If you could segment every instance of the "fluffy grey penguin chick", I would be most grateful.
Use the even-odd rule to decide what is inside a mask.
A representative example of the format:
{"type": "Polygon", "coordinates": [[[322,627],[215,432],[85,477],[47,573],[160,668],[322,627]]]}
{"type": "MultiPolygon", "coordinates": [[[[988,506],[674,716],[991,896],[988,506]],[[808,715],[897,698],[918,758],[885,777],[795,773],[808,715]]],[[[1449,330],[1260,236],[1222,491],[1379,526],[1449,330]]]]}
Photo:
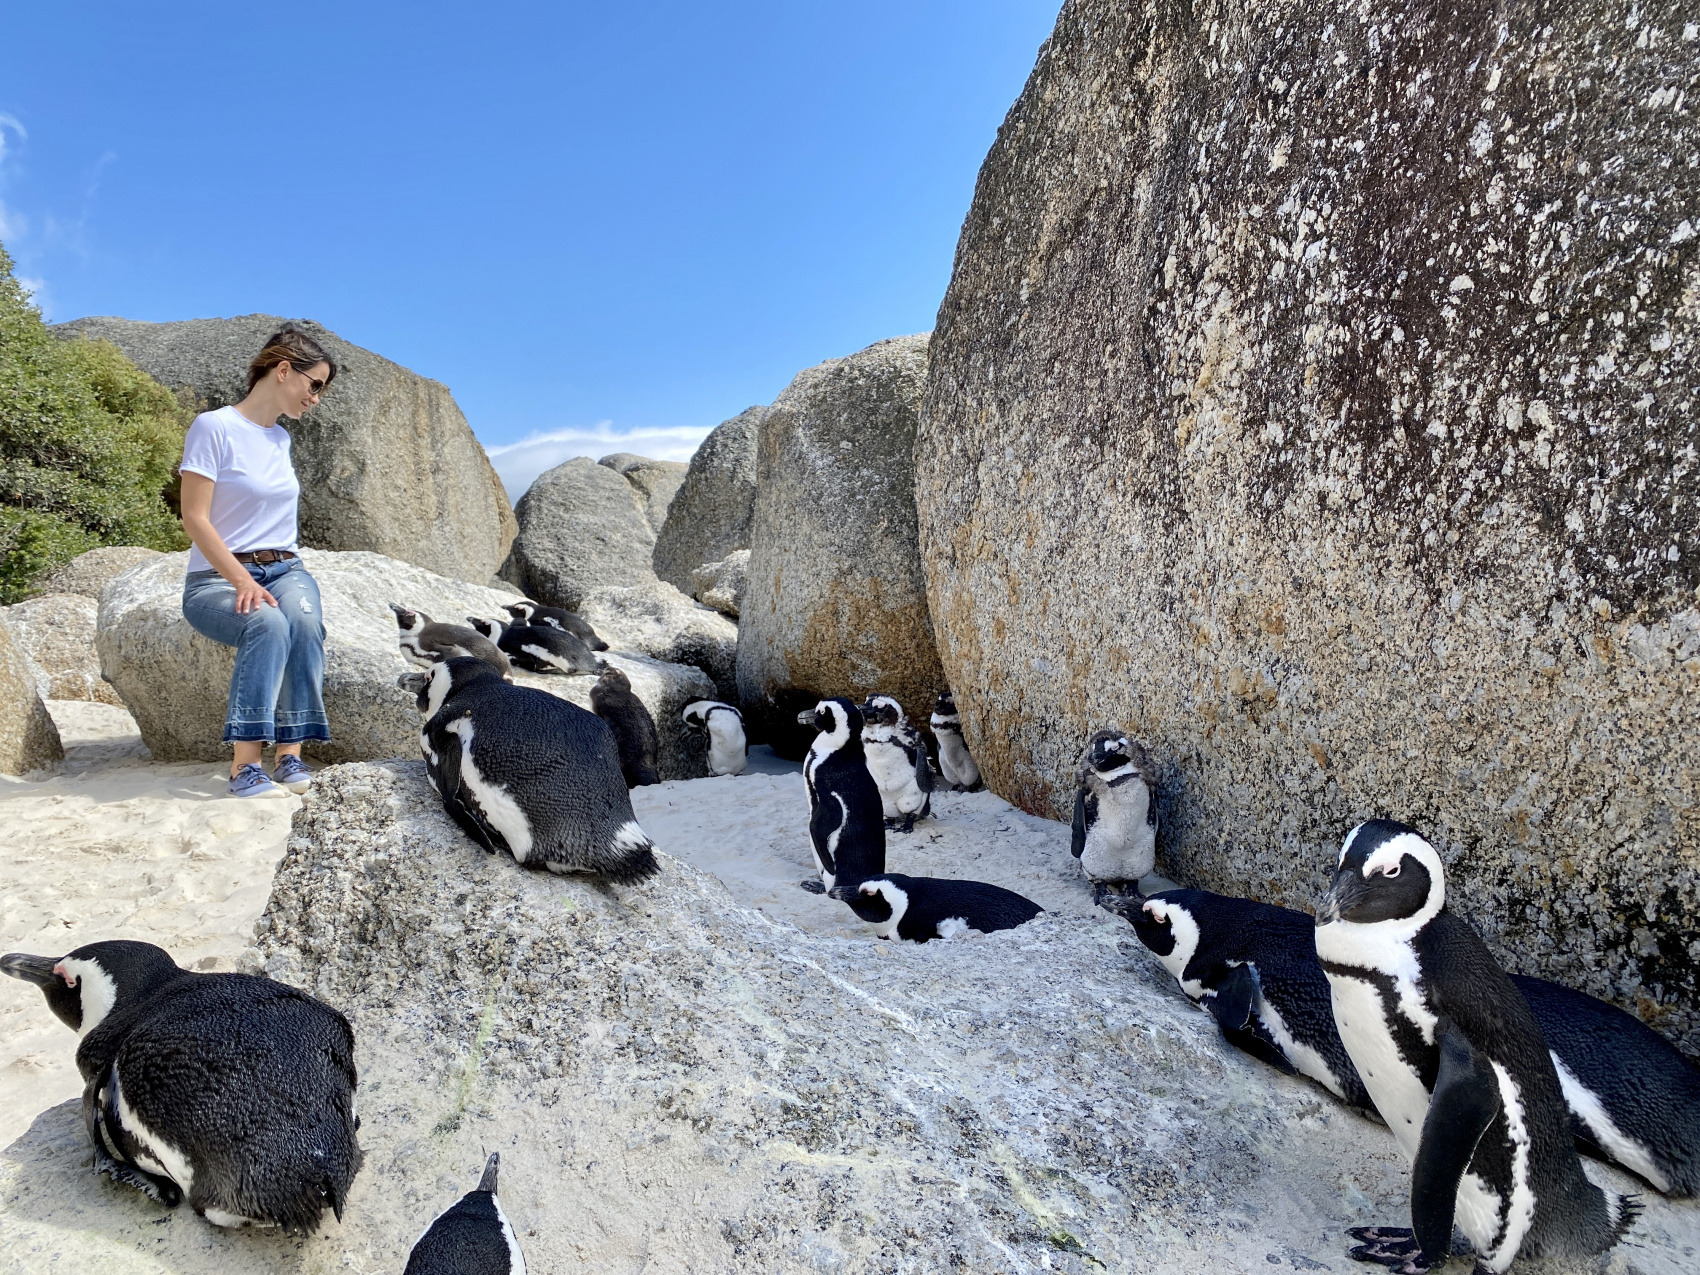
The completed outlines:
{"type": "Polygon", "coordinates": [[[592,709],[609,727],[615,739],[623,775],[628,788],[661,783],[658,771],[659,735],[651,714],[632,689],[628,676],[620,669],[608,665],[590,692],[592,709]]]}
{"type": "Polygon", "coordinates": [[[414,1244],[403,1275],[526,1275],[526,1263],[515,1233],[500,1204],[497,1194],[499,1152],[488,1156],[479,1185],[436,1218],[414,1244]]]}
{"type": "Polygon", "coordinates": [[[1091,737],[1083,756],[1075,802],[1071,851],[1095,886],[1095,901],[1118,887],[1131,887],[1136,894],[1138,880],[1154,870],[1158,821],[1152,768],[1141,746],[1119,730],[1100,730],[1091,737]]]}
{"type": "Polygon", "coordinates": [[[737,708],[723,702],[710,700],[696,700],[685,705],[681,715],[685,725],[692,733],[706,735],[708,769],[715,776],[736,776],[743,772],[747,764],[748,744],[742,715],[737,708]]]}
{"type": "Polygon", "coordinates": [[[162,948],[136,941],[105,941],[82,946],[60,958],[13,953],[0,957],[0,971],[40,987],[53,1013],[82,1038],[75,1059],[85,1083],[82,1108],[96,1169],[172,1208],[186,1199],[198,1215],[221,1227],[260,1225],[312,1232],[327,1204],[339,1218],[362,1157],[356,1142],[354,1037],[344,1015],[303,992],[267,978],[231,973],[204,974],[181,970],[162,948]]]}
{"type": "Polygon", "coordinates": [[[487,637],[470,627],[434,622],[429,615],[390,603],[390,608],[396,615],[398,626],[398,642],[404,655],[421,664],[430,665],[454,656],[467,656],[484,660],[507,678],[511,677],[511,667],[507,656],[487,637]]]}
{"type": "Polygon", "coordinates": [[[451,818],[488,852],[506,851],[521,865],[542,867],[556,873],[587,872],[618,882],[634,882],[658,872],[651,839],[636,822],[612,733],[600,717],[546,692],[505,682],[486,663],[466,658],[453,658],[426,672],[404,674],[397,685],[415,694],[424,723],[420,735],[427,773],[451,818]]]}
{"type": "Polygon", "coordinates": [[[977,791],[981,786],[980,771],[966,744],[962,733],[960,716],[951,691],[947,688],[938,697],[930,722],[937,743],[939,771],[952,791],[977,791]]]}
{"type": "Polygon", "coordinates": [[[1407,826],[1378,819],[1358,826],[1345,839],[1328,894],[1316,914],[1315,948],[1329,982],[1336,1026],[1377,1110],[1412,1163],[1411,1228],[1355,1227],[1352,1257],[1419,1275],[1448,1261],[1455,1223],[1473,1247],[1479,1268],[1499,1275],[1517,1259],[1585,1258],[1606,1251],[1622,1237],[1639,1210],[1631,1200],[1602,1191],[1585,1177],[1574,1146],[1568,1109],[1545,1039],[1526,1001],[1471,927],[1447,910],[1443,863],[1433,846],[1407,826]]]}
{"type": "Polygon", "coordinates": [[[600,673],[605,664],[581,639],[569,633],[550,627],[517,625],[480,617],[467,617],[468,624],[491,640],[521,668],[531,672],[573,674],[600,673]]]}
{"type": "Polygon", "coordinates": [[[577,613],[559,608],[544,606],[527,600],[507,606],[507,611],[519,624],[552,627],[580,638],[593,651],[603,651],[608,649],[608,644],[597,635],[590,623],[577,613]]]}
{"type": "Polygon", "coordinates": [[[862,738],[867,767],[880,790],[884,819],[888,828],[911,833],[916,820],[929,816],[933,778],[928,757],[918,735],[908,724],[898,700],[888,695],[872,695],[860,707],[864,721],[862,738]]]}

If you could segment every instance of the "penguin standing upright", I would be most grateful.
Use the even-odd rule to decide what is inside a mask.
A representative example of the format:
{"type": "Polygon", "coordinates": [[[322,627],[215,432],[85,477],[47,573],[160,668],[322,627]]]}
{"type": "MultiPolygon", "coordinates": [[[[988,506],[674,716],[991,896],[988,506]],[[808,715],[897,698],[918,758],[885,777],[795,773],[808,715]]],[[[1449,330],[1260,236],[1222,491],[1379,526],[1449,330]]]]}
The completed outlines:
{"type": "Polygon", "coordinates": [[[945,689],[938,697],[929,723],[937,741],[939,771],[953,791],[975,791],[981,787],[980,771],[964,740],[959,713],[951,690],[945,689]]]}
{"type": "Polygon", "coordinates": [[[526,1275],[526,1262],[515,1233],[496,1195],[500,1153],[492,1153],[488,1158],[478,1185],[435,1219],[412,1248],[403,1275],[526,1275]]]}
{"type": "Polygon", "coordinates": [[[196,1213],[219,1227],[258,1225],[312,1231],[327,1204],[339,1218],[362,1157],[356,1142],[354,1033],[343,1015],[305,993],[262,976],[184,971],[161,949],[149,943],[115,940],[87,944],[60,958],[13,953],[0,957],[0,971],[40,987],[52,1011],[82,1037],[75,1059],[85,1083],[82,1107],[96,1169],[172,1208],[186,1198],[196,1213]]]}
{"type": "Polygon", "coordinates": [[[718,776],[737,776],[746,768],[749,747],[742,714],[733,705],[711,700],[695,700],[685,705],[681,715],[685,726],[694,734],[699,733],[707,736],[707,763],[711,774],[718,776]]]}
{"type": "Polygon", "coordinates": [[[929,816],[933,780],[929,759],[917,733],[907,724],[901,705],[890,695],[873,695],[859,707],[864,719],[862,738],[867,767],[880,790],[886,828],[912,832],[915,820],[929,816]]]}
{"type": "Polygon", "coordinates": [[[486,636],[469,627],[434,622],[429,615],[391,603],[390,608],[396,615],[398,626],[398,641],[403,654],[421,664],[430,665],[454,656],[468,656],[481,659],[495,667],[505,678],[511,676],[511,667],[506,655],[486,636]]]}
{"type": "Polygon", "coordinates": [[[1337,1029],[1376,1107],[1412,1163],[1411,1228],[1355,1228],[1352,1256],[1416,1275],[1442,1265],[1449,1255],[1454,1221],[1473,1246],[1480,1266],[1498,1275],[1517,1258],[1587,1257],[1605,1251],[1623,1235],[1638,1210],[1632,1201],[1602,1191],[1584,1176],[1572,1139],[1569,1115],[1548,1048],[1527,1002],[1469,926],[1447,910],[1443,865],[1436,850],[1408,826],[1378,819],[1358,826],[1345,839],[1329,892],[1316,916],[1316,949],[1330,984],[1337,1029]]]}
{"type": "Polygon", "coordinates": [[[541,690],[508,684],[488,665],[469,658],[452,658],[427,673],[403,674],[397,685],[415,694],[424,722],[420,737],[428,774],[449,815],[487,852],[507,851],[520,865],[536,865],[557,873],[587,872],[619,882],[635,882],[658,871],[651,840],[636,821],[612,733],[598,716],[541,690]]]}
{"type": "Polygon", "coordinates": [[[819,880],[804,880],[802,889],[824,894],[840,883],[850,884],[885,871],[885,833],[880,792],[867,768],[861,736],[863,723],[860,712],[848,698],[833,697],[798,715],[799,724],[813,727],[819,732],[804,760],[804,777],[810,808],[809,832],[819,871],[819,880]]]}
{"type": "Polygon", "coordinates": [[[608,649],[608,644],[598,636],[590,623],[577,613],[559,608],[544,606],[527,600],[509,605],[506,609],[520,625],[551,627],[578,637],[593,651],[603,651],[608,649]]]}
{"type": "Polygon", "coordinates": [[[658,771],[659,735],[653,717],[632,689],[629,677],[620,669],[609,664],[590,691],[591,708],[609,727],[615,739],[622,773],[629,788],[661,783],[658,771]]]}
{"type": "Polygon", "coordinates": [[[482,617],[467,617],[468,625],[492,641],[519,667],[531,672],[573,674],[599,673],[605,665],[582,640],[572,634],[547,626],[527,626],[508,624],[482,617]]]}
{"type": "Polygon", "coordinates": [[[1101,901],[1106,894],[1129,885],[1136,894],[1138,880],[1154,870],[1158,825],[1154,773],[1142,747],[1120,730],[1100,730],[1091,737],[1082,760],[1074,809],[1071,851],[1095,886],[1094,897],[1101,901]]]}
{"type": "Polygon", "coordinates": [[[859,881],[841,883],[828,892],[831,898],[847,903],[860,918],[876,926],[876,936],[883,939],[898,938],[922,943],[935,939],[947,940],[969,931],[988,933],[1020,926],[1043,911],[1038,905],[1013,891],[985,882],[882,873],[859,881]]]}

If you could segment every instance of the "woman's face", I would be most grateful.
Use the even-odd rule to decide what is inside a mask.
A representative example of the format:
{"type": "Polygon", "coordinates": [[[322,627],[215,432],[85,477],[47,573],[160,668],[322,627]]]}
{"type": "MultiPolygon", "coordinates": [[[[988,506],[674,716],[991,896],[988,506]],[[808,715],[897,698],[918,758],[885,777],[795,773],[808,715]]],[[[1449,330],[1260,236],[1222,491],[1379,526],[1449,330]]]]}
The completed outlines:
{"type": "Polygon", "coordinates": [[[279,364],[274,374],[278,375],[285,399],[283,414],[292,419],[298,419],[305,412],[318,403],[329,374],[329,365],[320,361],[304,373],[288,363],[279,364]]]}

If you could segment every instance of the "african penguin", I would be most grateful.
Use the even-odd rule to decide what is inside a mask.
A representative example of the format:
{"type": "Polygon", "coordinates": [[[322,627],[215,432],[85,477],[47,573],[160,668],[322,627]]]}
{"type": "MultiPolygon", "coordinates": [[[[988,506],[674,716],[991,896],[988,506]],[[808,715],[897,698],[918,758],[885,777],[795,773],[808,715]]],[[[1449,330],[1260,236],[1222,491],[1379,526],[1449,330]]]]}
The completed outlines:
{"type": "Polygon", "coordinates": [[[82,1037],[75,1057],[84,1082],[83,1117],[94,1152],[94,1168],[172,1208],[186,1198],[196,1213],[217,1226],[272,1225],[310,1233],[328,1204],[338,1218],[363,1157],[356,1143],[354,1038],[344,1015],[305,993],[262,976],[184,971],[161,948],[142,942],[115,940],[87,944],[60,958],[13,953],[0,957],[0,971],[41,987],[51,1010],[82,1037]]]}
{"type": "Polygon", "coordinates": [[[398,641],[403,654],[421,664],[429,665],[454,656],[468,656],[484,660],[506,677],[512,675],[508,658],[489,638],[469,627],[434,622],[429,615],[390,603],[390,608],[396,615],[398,626],[398,641]]]}
{"type": "Polygon", "coordinates": [[[1211,1012],[1225,1038],[1244,1051],[1288,1073],[1303,1074],[1360,1111],[1374,1107],[1335,1026],[1327,978],[1315,954],[1313,918],[1302,912],[1200,890],[1174,889],[1145,897],[1112,896],[1103,905],[1125,918],[1193,1003],[1211,1012]]]}
{"type": "Polygon", "coordinates": [[[880,791],[886,828],[912,832],[915,820],[929,816],[933,778],[928,756],[917,734],[909,727],[898,700],[888,695],[872,695],[860,707],[864,722],[862,738],[867,767],[880,791]]]}
{"type": "Polygon", "coordinates": [[[628,675],[612,665],[606,667],[590,692],[592,710],[610,727],[616,744],[621,770],[628,788],[661,783],[658,772],[659,736],[655,723],[647,708],[633,691],[628,675]]]}
{"type": "Polygon", "coordinates": [[[853,882],[846,881],[829,890],[830,897],[847,903],[860,918],[876,926],[876,936],[882,939],[897,938],[923,943],[933,939],[949,939],[969,930],[985,933],[1021,926],[1044,910],[1016,892],[984,882],[883,873],[853,882]]]}
{"type": "Polygon", "coordinates": [[[707,758],[710,774],[718,776],[735,776],[743,772],[747,762],[748,746],[743,719],[738,709],[726,703],[710,700],[695,700],[685,705],[681,718],[689,731],[705,735],[708,741],[707,758]]]}
{"type": "Polygon", "coordinates": [[[1154,772],[1141,746],[1119,730],[1100,730],[1091,737],[1082,759],[1073,816],[1072,854],[1079,859],[1087,877],[1095,883],[1095,899],[1100,901],[1116,887],[1129,887],[1137,894],[1137,881],[1154,870],[1158,819],[1154,785],[1154,772]]]}
{"type": "Polygon", "coordinates": [[[429,776],[451,818],[490,853],[505,850],[520,864],[539,866],[556,873],[587,872],[618,882],[635,882],[658,871],[651,840],[635,820],[612,733],[598,716],[541,690],[508,684],[483,662],[458,656],[437,665],[430,673],[403,674],[397,685],[415,693],[422,717],[421,744],[429,776]]]}
{"type": "Polygon", "coordinates": [[[413,1246],[403,1275],[526,1275],[526,1262],[515,1233],[497,1197],[499,1152],[489,1155],[478,1185],[435,1219],[413,1246]]]}
{"type": "Polygon", "coordinates": [[[880,792],[867,767],[861,738],[863,722],[858,708],[846,697],[833,697],[798,715],[799,724],[815,728],[819,732],[804,758],[804,775],[810,810],[809,831],[819,870],[819,880],[806,880],[800,885],[811,892],[824,893],[841,883],[850,884],[885,871],[885,829],[880,792]]]}
{"type": "Polygon", "coordinates": [[[953,791],[977,791],[981,786],[981,777],[979,769],[964,741],[959,714],[951,691],[947,689],[939,695],[930,720],[931,727],[937,742],[939,771],[953,791]]]}
{"type": "Polygon", "coordinates": [[[1530,1006],[1469,926],[1445,909],[1444,867],[1436,850],[1408,826],[1380,819],[1359,825],[1345,839],[1330,889],[1316,916],[1316,949],[1329,982],[1337,1028],[1379,1113],[1414,1166],[1411,1199],[1412,1228],[1355,1228],[1352,1256],[1416,1274],[1442,1265],[1449,1255],[1454,1221],[1471,1243],[1480,1266],[1498,1274],[1517,1258],[1586,1257],[1605,1251],[1623,1235],[1639,1209],[1632,1201],[1602,1191],[1583,1176],[1560,1083],[1530,1006]]]}
{"type": "Polygon", "coordinates": [[[608,649],[608,644],[599,637],[590,623],[577,613],[559,608],[543,606],[527,600],[507,606],[506,610],[522,625],[547,626],[579,637],[592,651],[603,651],[608,649]]]}
{"type": "Polygon", "coordinates": [[[521,668],[531,672],[572,674],[599,673],[605,665],[580,638],[553,627],[509,624],[481,617],[467,617],[468,624],[491,640],[521,668]]]}

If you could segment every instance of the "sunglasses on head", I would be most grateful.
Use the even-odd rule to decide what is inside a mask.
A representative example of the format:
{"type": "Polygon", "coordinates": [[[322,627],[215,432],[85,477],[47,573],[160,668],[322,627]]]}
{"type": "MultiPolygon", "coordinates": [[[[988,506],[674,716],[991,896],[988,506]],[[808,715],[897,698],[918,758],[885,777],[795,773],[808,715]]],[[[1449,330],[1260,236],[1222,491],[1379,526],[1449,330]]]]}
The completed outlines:
{"type": "Polygon", "coordinates": [[[328,383],[327,380],[316,378],[308,377],[305,370],[291,365],[295,371],[307,378],[310,392],[315,397],[320,395],[328,383]]]}

